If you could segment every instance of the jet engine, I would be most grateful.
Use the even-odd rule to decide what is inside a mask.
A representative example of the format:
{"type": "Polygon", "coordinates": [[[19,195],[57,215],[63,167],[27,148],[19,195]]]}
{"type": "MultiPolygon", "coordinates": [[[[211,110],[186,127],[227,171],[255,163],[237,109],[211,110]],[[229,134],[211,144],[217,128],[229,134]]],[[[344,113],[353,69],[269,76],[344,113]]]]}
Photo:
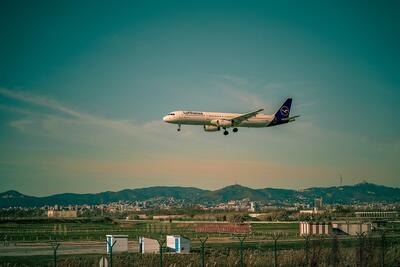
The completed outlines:
{"type": "Polygon", "coordinates": [[[215,125],[219,127],[229,127],[233,126],[233,124],[231,120],[221,119],[216,119],[218,120],[213,120],[212,119],[211,124],[215,125]]]}
{"type": "Polygon", "coordinates": [[[219,131],[220,129],[220,127],[212,125],[204,125],[204,131],[210,132],[219,131]]]}

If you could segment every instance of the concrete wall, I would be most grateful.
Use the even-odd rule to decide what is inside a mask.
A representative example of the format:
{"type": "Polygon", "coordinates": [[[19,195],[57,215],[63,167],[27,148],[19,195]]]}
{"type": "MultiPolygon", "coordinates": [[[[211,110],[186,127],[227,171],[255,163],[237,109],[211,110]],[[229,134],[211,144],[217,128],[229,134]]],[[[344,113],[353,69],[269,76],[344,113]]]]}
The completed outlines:
{"type": "Polygon", "coordinates": [[[371,231],[372,227],[372,225],[368,223],[333,223],[333,227],[338,229],[349,235],[355,236],[356,235],[360,233],[367,233],[371,231]]]}
{"type": "Polygon", "coordinates": [[[190,240],[186,238],[181,237],[180,240],[180,253],[183,254],[189,254],[190,252],[190,240]]]}
{"type": "Polygon", "coordinates": [[[140,237],[139,240],[139,252],[142,253],[159,253],[160,248],[159,244],[157,240],[143,237],[140,237]]]}

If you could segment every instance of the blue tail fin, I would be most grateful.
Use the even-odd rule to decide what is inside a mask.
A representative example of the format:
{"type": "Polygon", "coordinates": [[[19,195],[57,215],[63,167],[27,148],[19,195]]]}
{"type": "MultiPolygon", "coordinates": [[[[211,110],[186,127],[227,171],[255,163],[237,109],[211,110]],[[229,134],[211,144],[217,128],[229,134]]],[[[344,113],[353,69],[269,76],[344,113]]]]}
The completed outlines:
{"type": "Polygon", "coordinates": [[[278,122],[279,122],[285,119],[289,118],[290,110],[292,102],[292,98],[288,98],[284,103],[278,110],[274,115],[275,115],[275,121],[278,122]]]}

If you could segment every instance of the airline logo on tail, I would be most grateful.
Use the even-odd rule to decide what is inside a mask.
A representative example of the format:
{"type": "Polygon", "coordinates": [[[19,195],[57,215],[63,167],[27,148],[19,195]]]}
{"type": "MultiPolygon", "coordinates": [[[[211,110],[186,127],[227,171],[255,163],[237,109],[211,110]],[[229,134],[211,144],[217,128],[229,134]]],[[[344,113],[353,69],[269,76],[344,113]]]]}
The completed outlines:
{"type": "Polygon", "coordinates": [[[290,109],[286,106],[282,106],[280,110],[282,116],[288,116],[290,111],[290,109]]]}
{"type": "Polygon", "coordinates": [[[283,119],[287,118],[289,115],[292,102],[292,98],[288,98],[282,105],[279,110],[275,113],[275,118],[277,121],[278,122],[282,120],[283,119]]]}
{"type": "Polygon", "coordinates": [[[279,111],[275,112],[273,121],[267,126],[273,126],[290,122],[294,121],[298,116],[289,117],[292,102],[292,98],[288,98],[278,110],[279,111]]]}

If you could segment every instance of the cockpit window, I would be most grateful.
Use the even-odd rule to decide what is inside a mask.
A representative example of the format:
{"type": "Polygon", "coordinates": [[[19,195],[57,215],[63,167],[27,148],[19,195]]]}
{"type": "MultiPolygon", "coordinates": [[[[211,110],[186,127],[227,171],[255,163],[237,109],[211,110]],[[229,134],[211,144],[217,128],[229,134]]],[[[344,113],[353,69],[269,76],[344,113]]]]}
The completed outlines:
{"type": "Polygon", "coordinates": [[[174,116],[176,114],[172,113],[167,114],[170,115],[174,116]]]}

